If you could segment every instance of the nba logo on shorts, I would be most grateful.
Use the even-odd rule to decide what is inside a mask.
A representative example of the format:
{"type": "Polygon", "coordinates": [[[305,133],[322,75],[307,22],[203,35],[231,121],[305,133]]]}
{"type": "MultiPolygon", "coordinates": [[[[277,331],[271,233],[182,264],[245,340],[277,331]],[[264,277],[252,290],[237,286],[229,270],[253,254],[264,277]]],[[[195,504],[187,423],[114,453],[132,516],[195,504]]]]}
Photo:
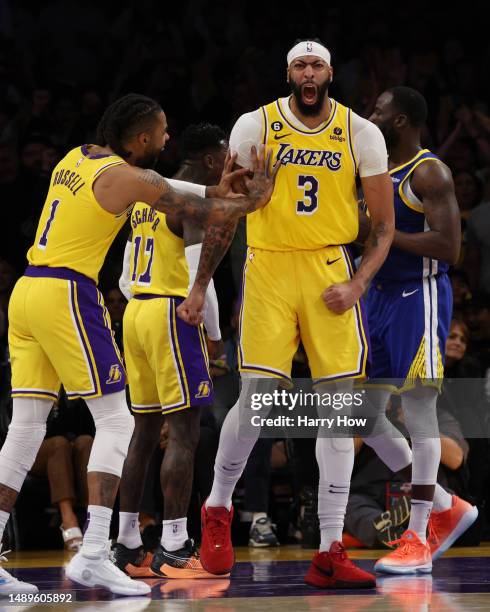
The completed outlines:
{"type": "Polygon", "coordinates": [[[210,385],[209,381],[201,381],[199,384],[198,388],[198,392],[195,396],[195,398],[204,398],[209,396],[211,391],[210,385]]]}
{"type": "Polygon", "coordinates": [[[178,526],[179,525],[175,524],[172,526],[172,530],[173,534],[177,534],[178,530],[178,526]]]}
{"type": "Polygon", "coordinates": [[[120,381],[122,377],[122,374],[121,369],[119,364],[113,364],[115,365],[111,365],[108,379],[106,380],[106,384],[112,384],[116,383],[120,381]]]}

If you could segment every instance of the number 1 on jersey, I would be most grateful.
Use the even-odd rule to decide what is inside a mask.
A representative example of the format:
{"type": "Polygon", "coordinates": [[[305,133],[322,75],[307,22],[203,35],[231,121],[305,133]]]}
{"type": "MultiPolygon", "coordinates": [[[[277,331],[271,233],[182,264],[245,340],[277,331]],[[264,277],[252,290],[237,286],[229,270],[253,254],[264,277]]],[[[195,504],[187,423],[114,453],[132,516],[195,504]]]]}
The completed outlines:
{"type": "Polygon", "coordinates": [[[55,216],[57,208],[62,200],[57,200],[52,201],[51,206],[50,215],[46,224],[45,228],[37,245],[38,249],[45,250],[47,245],[48,234],[55,216]]]}

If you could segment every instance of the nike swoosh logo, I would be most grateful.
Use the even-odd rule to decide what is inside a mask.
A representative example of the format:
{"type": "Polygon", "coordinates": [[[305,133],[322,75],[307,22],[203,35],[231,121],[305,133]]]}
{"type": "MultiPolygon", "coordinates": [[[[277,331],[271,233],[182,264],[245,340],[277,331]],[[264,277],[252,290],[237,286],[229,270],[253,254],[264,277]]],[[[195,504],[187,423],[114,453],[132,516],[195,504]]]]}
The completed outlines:
{"type": "Polygon", "coordinates": [[[288,136],[292,134],[290,133],[286,133],[288,134],[280,135],[274,135],[274,139],[277,140],[279,140],[288,136]]]}
{"type": "Polygon", "coordinates": [[[342,258],[340,257],[336,258],[338,259],[331,260],[327,259],[326,263],[327,265],[331,265],[340,260],[342,258]]]}
{"type": "Polygon", "coordinates": [[[332,577],[333,575],[333,570],[327,571],[323,569],[323,568],[316,564],[314,564],[315,569],[316,569],[322,574],[327,577],[332,577]]]}
{"type": "Polygon", "coordinates": [[[414,291],[409,292],[403,291],[402,296],[404,298],[414,294],[419,291],[419,289],[415,289],[414,291]]]}

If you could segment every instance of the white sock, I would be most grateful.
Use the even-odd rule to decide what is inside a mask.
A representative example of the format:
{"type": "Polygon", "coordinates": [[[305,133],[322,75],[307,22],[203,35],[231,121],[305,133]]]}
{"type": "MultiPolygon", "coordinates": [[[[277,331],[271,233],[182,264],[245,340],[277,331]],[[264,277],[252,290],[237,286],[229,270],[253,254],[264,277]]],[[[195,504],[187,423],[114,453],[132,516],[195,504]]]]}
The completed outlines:
{"type": "MultiPolygon", "coordinates": [[[[243,472],[250,454],[259,436],[261,428],[251,425],[249,409],[251,398],[265,392],[273,392],[278,384],[277,379],[266,377],[259,378],[250,375],[242,374],[241,380],[242,384],[239,399],[226,416],[221,430],[218,451],[216,457],[214,471],[214,478],[211,492],[206,502],[206,507],[225,507],[229,510],[232,504],[232,496],[235,486],[243,472]],[[243,417],[241,422],[239,416],[243,417]]],[[[265,417],[270,412],[270,407],[261,407],[260,416],[265,417]]]]}
{"type": "Polygon", "coordinates": [[[427,526],[433,504],[432,502],[424,500],[417,500],[412,498],[411,503],[411,511],[408,529],[414,531],[419,537],[422,542],[426,544],[426,536],[427,526]]]}
{"type": "Polygon", "coordinates": [[[321,537],[319,552],[329,551],[332,544],[334,541],[342,542],[342,535],[349,492],[349,482],[341,483],[337,481],[327,485],[323,484],[319,484],[318,501],[318,512],[320,527],[320,539],[321,537]]]}
{"type": "Polygon", "coordinates": [[[319,468],[320,476],[318,495],[318,513],[320,528],[320,552],[328,551],[334,541],[342,542],[342,534],[349,493],[350,481],[354,459],[354,447],[352,438],[336,438],[318,437],[316,443],[316,456],[319,468]]]}
{"type": "Polygon", "coordinates": [[[219,446],[215,461],[213,483],[211,492],[206,502],[206,507],[225,507],[230,510],[232,503],[232,495],[235,487],[242,474],[260,431],[258,426],[256,439],[244,439],[239,437],[239,401],[229,411],[224,421],[220,435],[219,446]]]}
{"type": "Polygon", "coordinates": [[[143,545],[139,528],[139,513],[119,512],[119,529],[117,543],[121,544],[131,549],[135,549],[143,545]]]}
{"type": "Polygon", "coordinates": [[[446,491],[437,483],[436,486],[433,501],[433,510],[436,512],[442,512],[447,510],[452,507],[452,495],[446,491]]]}
{"type": "Polygon", "coordinates": [[[263,512],[253,512],[252,523],[252,525],[256,523],[256,521],[262,518],[267,518],[267,513],[263,512]]]}
{"type": "Polygon", "coordinates": [[[441,444],[439,433],[436,406],[438,394],[436,389],[425,387],[421,388],[417,387],[401,395],[401,400],[406,428],[410,435],[412,446],[412,485],[434,485],[437,481],[437,476],[441,455],[441,444]]]}
{"type": "Polygon", "coordinates": [[[4,511],[0,511],[0,542],[2,538],[5,528],[9,518],[10,514],[4,511]]]}
{"type": "Polygon", "coordinates": [[[162,531],[161,544],[163,548],[170,552],[183,548],[185,542],[189,539],[187,531],[187,517],[162,521],[162,531]]]}
{"type": "Polygon", "coordinates": [[[109,533],[112,514],[112,509],[106,507],[94,505],[88,505],[87,526],[84,535],[81,552],[90,555],[96,553],[100,553],[101,549],[105,548],[109,539],[109,533]]]}

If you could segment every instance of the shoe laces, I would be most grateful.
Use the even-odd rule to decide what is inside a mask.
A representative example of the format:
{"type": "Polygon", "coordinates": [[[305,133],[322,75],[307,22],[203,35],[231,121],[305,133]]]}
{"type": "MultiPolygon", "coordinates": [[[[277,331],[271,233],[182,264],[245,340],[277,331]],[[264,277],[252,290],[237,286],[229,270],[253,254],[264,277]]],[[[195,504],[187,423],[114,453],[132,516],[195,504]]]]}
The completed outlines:
{"type": "Polygon", "coordinates": [[[111,549],[108,553],[107,558],[103,560],[103,565],[111,574],[119,579],[130,580],[130,579],[115,563],[115,557],[114,553],[111,549]]]}
{"type": "Polygon", "coordinates": [[[228,523],[226,519],[222,519],[217,517],[208,518],[208,523],[207,527],[212,539],[214,546],[223,546],[226,539],[227,529],[228,523]]]}
{"type": "MultiPolygon", "coordinates": [[[[19,581],[14,577],[6,570],[0,566],[0,576],[5,579],[11,581],[19,581]]],[[[2,544],[0,544],[0,562],[7,562],[8,560],[6,555],[7,555],[12,551],[10,550],[2,551],[2,544]]]]}
{"type": "Polygon", "coordinates": [[[345,563],[350,566],[354,565],[353,564],[353,563],[349,558],[346,551],[344,546],[340,544],[339,544],[334,552],[328,554],[332,557],[337,561],[340,562],[345,563]]]}
{"type": "Polygon", "coordinates": [[[410,555],[416,550],[417,544],[415,540],[411,540],[407,538],[401,537],[401,538],[388,542],[388,546],[398,546],[391,554],[392,556],[403,557],[410,555]]]}
{"type": "Polygon", "coordinates": [[[3,551],[2,549],[3,545],[1,543],[0,546],[0,562],[7,562],[8,560],[6,555],[7,555],[12,551],[10,550],[3,551]]]}
{"type": "Polygon", "coordinates": [[[439,541],[438,533],[439,523],[439,518],[436,513],[430,517],[428,524],[428,540],[432,542],[438,543],[439,541]]]}

